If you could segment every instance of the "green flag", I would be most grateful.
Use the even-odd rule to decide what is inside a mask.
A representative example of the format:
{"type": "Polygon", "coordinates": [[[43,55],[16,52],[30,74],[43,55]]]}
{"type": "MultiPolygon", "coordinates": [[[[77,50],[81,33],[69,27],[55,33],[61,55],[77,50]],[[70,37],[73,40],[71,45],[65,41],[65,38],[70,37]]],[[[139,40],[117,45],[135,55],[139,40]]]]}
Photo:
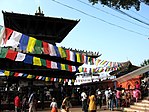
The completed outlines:
{"type": "Polygon", "coordinates": [[[0,58],[5,58],[8,50],[7,48],[0,48],[0,58]]]}

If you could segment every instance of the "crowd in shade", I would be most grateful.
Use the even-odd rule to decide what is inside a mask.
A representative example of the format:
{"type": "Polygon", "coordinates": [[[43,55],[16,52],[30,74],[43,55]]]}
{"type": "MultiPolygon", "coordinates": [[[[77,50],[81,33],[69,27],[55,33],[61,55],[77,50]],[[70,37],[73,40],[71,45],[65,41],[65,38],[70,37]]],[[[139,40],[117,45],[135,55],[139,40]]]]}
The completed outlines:
{"type": "Polygon", "coordinates": [[[106,110],[111,110],[109,111],[117,110],[121,110],[125,107],[129,107],[132,104],[139,101],[140,100],[147,96],[148,96],[148,92],[149,86],[148,82],[149,82],[148,78],[144,78],[144,80],[142,80],[140,84],[138,83],[140,82],[136,81],[134,87],[136,88],[132,89],[131,90],[129,85],[128,89],[122,88],[122,85],[121,85],[115,89],[108,87],[104,90],[105,89],[100,89],[100,87],[95,90],[91,89],[92,90],[85,89],[87,88],[82,89],[81,97],[82,105],[82,110],[85,112],[96,112],[98,108],[99,109],[102,109],[106,104],[106,110]]]}

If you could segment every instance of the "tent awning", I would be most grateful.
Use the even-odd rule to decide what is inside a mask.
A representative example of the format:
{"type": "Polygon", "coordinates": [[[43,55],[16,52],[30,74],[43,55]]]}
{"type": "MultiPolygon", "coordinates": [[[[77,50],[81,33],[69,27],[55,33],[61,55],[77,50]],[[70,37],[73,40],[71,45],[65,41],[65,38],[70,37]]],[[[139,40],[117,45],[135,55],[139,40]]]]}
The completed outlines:
{"type": "Polygon", "coordinates": [[[149,65],[148,65],[144,67],[142,67],[127,74],[113,80],[113,81],[117,81],[121,83],[129,80],[136,77],[136,76],[140,76],[140,75],[149,71],[149,65]]]}

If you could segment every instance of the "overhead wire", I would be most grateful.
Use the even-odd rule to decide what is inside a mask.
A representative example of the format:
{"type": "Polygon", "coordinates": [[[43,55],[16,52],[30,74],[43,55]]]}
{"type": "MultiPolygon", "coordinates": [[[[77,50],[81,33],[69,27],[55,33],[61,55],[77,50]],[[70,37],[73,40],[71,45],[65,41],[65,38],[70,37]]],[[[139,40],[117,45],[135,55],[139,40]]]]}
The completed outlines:
{"type": "Polygon", "coordinates": [[[101,21],[108,24],[122,29],[130,32],[135,33],[142,36],[147,37],[149,37],[149,35],[147,35],[134,31],[123,27],[112,23],[110,22],[108,22],[102,19],[92,15],[80,10],[75,8],[62,3],[55,0],[51,0],[54,1],[56,3],[57,3],[68,8],[72,9],[81,13],[85,15],[93,18],[101,21]]]}
{"type": "Polygon", "coordinates": [[[148,21],[149,21],[149,19],[145,17],[140,14],[139,14],[134,11],[130,10],[130,11],[139,16],[148,21]]]}
{"type": "Polygon", "coordinates": [[[131,18],[139,22],[148,26],[149,26],[149,23],[148,23],[137,18],[132,16],[131,15],[126,13],[127,12],[122,11],[119,9],[118,9],[108,6],[110,8],[118,12],[131,18]]]}
{"type": "Polygon", "coordinates": [[[123,18],[116,15],[110,13],[99,8],[95,7],[92,5],[90,5],[80,0],[75,0],[90,7],[95,8],[95,9],[110,15],[120,19],[128,22],[137,26],[147,29],[149,29],[149,27],[145,27],[141,25],[135,23],[123,18]]]}

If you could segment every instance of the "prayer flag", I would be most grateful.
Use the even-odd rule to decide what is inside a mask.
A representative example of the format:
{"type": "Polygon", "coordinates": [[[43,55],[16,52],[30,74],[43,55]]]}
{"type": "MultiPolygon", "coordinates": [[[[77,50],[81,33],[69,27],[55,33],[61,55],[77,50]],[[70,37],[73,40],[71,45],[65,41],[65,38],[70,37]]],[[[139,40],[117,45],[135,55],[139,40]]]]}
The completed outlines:
{"type": "Polygon", "coordinates": [[[50,52],[49,51],[49,47],[48,43],[43,41],[42,44],[43,42],[43,46],[44,54],[49,54],[50,52]]]}
{"type": "Polygon", "coordinates": [[[21,33],[14,31],[13,31],[12,35],[10,37],[7,41],[5,46],[8,47],[6,46],[10,46],[14,48],[17,48],[19,44],[20,38],[21,40],[22,33],[21,33]]]}
{"type": "Polygon", "coordinates": [[[28,44],[29,37],[26,35],[22,34],[20,41],[19,49],[22,50],[26,50],[26,48],[28,44]]]}
{"type": "Polygon", "coordinates": [[[33,56],[27,55],[26,56],[23,62],[28,64],[32,64],[33,62],[33,56]]]}
{"type": "Polygon", "coordinates": [[[58,70],[61,70],[61,66],[59,62],[57,62],[57,66],[58,70]]]}
{"type": "Polygon", "coordinates": [[[46,66],[46,60],[44,59],[40,59],[41,63],[42,66],[46,66]]]}
{"type": "Polygon", "coordinates": [[[57,62],[55,62],[51,61],[51,68],[56,69],[57,69],[57,62]]]}
{"type": "Polygon", "coordinates": [[[56,50],[56,55],[57,57],[61,57],[57,46],[54,46],[55,52],[56,50]]]}
{"type": "Polygon", "coordinates": [[[75,61],[75,53],[72,51],[70,51],[70,61],[76,62],[75,61]]]}
{"type": "Polygon", "coordinates": [[[15,72],[14,75],[16,77],[18,77],[19,73],[17,72],[15,72]]]}
{"type": "Polygon", "coordinates": [[[80,63],[81,61],[80,53],[76,53],[77,61],[78,62],[80,63]]]}
{"type": "Polygon", "coordinates": [[[0,35],[0,46],[3,47],[5,46],[4,43],[5,45],[4,40],[6,35],[5,34],[5,28],[4,26],[1,30],[0,35]]]}
{"type": "Polygon", "coordinates": [[[23,61],[25,58],[26,54],[18,52],[16,57],[15,61],[23,61]]]}
{"type": "Polygon", "coordinates": [[[28,79],[32,79],[32,75],[29,74],[27,77],[28,79]]]}
{"type": "Polygon", "coordinates": [[[51,61],[47,60],[46,61],[46,66],[47,68],[51,68],[51,61]]]}
{"type": "Polygon", "coordinates": [[[10,75],[10,71],[5,70],[4,72],[5,76],[9,76],[10,75]]]}
{"type": "Polygon", "coordinates": [[[6,58],[11,60],[15,60],[16,57],[18,52],[8,49],[6,56],[6,58]]]}
{"type": "Polygon", "coordinates": [[[69,71],[72,72],[72,66],[70,65],[68,65],[69,71]]]}
{"type": "Polygon", "coordinates": [[[66,60],[70,60],[70,50],[66,50],[66,56],[67,54],[66,60]]]}
{"type": "Polygon", "coordinates": [[[27,46],[27,50],[26,48],[27,52],[33,53],[32,52],[34,51],[34,47],[35,45],[36,39],[32,37],[29,37],[28,45],[27,46]]]}
{"type": "Polygon", "coordinates": [[[9,28],[5,28],[5,37],[4,42],[5,44],[11,35],[13,31],[13,30],[9,28]]]}
{"type": "Polygon", "coordinates": [[[42,54],[42,41],[40,40],[36,40],[33,53],[38,54],[42,54]]]}
{"type": "Polygon", "coordinates": [[[74,66],[72,66],[72,72],[76,72],[76,67],[74,66]]]}
{"type": "Polygon", "coordinates": [[[46,76],[45,81],[49,81],[49,77],[47,77],[46,76]]]}
{"type": "Polygon", "coordinates": [[[66,64],[61,64],[61,70],[66,70],[65,65],[66,64]]]}
{"type": "Polygon", "coordinates": [[[5,58],[8,50],[7,48],[0,48],[0,58],[5,58]]]}
{"type": "Polygon", "coordinates": [[[36,57],[33,57],[33,65],[42,66],[40,58],[36,57]]]}
{"type": "Polygon", "coordinates": [[[66,58],[66,54],[65,50],[61,47],[58,47],[58,48],[61,58],[66,58]]]}
{"type": "Polygon", "coordinates": [[[49,55],[52,56],[57,56],[54,46],[52,44],[48,44],[49,48],[49,55]]]}

